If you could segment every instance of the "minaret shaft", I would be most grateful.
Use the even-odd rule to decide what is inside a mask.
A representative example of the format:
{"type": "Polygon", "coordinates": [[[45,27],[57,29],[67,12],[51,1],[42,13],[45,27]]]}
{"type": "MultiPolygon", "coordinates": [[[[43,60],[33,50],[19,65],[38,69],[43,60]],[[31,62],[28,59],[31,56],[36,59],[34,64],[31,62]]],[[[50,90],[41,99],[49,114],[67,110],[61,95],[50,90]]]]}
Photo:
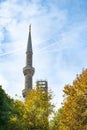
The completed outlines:
{"type": "Polygon", "coordinates": [[[24,98],[25,97],[26,97],[27,90],[28,91],[32,89],[32,79],[34,72],[34,68],[32,66],[32,54],[33,56],[32,47],[31,34],[31,24],[29,27],[29,33],[27,46],[26,57],[26,65],[23,69],[23,71],[25,78],[25,88],[22,93],[24,98]]]}
{"type": "Polygon", "coordinates": [[[26,67],[27,65],[32,66],[32,53],[26,52],[26,67]]]}

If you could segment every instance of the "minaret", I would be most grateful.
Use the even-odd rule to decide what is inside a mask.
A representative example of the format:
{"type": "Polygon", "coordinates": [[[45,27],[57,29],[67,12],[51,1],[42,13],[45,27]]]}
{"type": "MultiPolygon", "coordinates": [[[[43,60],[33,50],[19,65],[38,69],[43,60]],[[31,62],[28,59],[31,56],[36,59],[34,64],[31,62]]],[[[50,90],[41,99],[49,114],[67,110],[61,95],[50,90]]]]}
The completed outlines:
{"type": "Polygon", "coordinates": [[[25,78],[25,89],[22,91],[23,97],[26,97],[26,93],[30,90],[32,89],[32,77],[34,73],[35,70],[34,69],[32,66],[32,54],[33,56],[32,47],[31,34],[31,24],[29,27],[29,33],[27,46],[26,57],[26,65],[23,69],[23,71],[25,78]]]}

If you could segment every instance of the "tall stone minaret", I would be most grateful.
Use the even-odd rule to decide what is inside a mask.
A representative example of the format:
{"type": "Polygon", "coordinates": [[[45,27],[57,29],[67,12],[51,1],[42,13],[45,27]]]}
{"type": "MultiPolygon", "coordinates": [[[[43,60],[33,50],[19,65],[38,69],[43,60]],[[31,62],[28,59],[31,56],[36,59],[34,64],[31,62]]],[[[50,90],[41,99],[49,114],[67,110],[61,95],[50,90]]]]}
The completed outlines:
{"type": "Polygon", "coordinates": [[[26,57],[26,65],[23,69],[23,71],[25,78],[25,89],[22,91],[23,97],[26,97],[27,92],[32,89],[32,78],[35,70],[34,69],[32,66],[32,54],[33,56],[32,47],[31,34],[31,24],[29,27],[29,33],[27,46],[26,57]]]}

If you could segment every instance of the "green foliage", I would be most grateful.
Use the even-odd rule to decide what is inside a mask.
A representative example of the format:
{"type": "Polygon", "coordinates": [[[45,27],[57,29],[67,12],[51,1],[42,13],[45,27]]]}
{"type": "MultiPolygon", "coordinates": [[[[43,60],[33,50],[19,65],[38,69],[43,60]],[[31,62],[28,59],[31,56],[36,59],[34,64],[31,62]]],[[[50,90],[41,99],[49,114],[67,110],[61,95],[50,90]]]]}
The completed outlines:
{"type": "Polygon", "coordinates": [[[27,96],[27,97],[23,103],[23,101],[15,100],[11,99],[5,92],[0,85],[0,130],[49,130],[49,115],[51,114],[53,110],[53,106],[50,101],[51,101],[52,96],[51,93],[45,92],[47,91],[41,91],[43,90],[37,89],[31,90],[27,96]]]}
{"type": "Polygon", "coordinates": [[[37,90],[33,90],[31,91],[26,99],[25,104],[26,112],[24,116],[26,121],[26,126],[27,126],[29,130],[33,129],[42,130],[49,130],[49,124],[48,120],[49,116],[52,112],[53,110],[53,106],[50,102],[50,101],[52,97],[51,93],[49,93],[45,91],[43,92],[42,90],[36,89],[37,90]]]}
{"type": "Polygon", "coordinates": [[[25,111],[24,103],[18,100],[14,100],[13,108],[13,112],[11,118],[10,116],[9,125],[8,129],[11,130],[26,130],[24,124],[24,120],[23,116],[25,111]]]}
{"type": "Polygon", "coordinates": [[[61,125],[60,115],[62,114],[62,108],[58,109],[58,110],[54,115],[51,121],[50,122],[50,130],[58,130],[61,125]]]}
{"type": "Polygon", "coordinates": [[[9,122],[9,120],[11,116],[12,112],[12,108],[13,100],[11,99],[10,98],[5,92],[2,88],[2,86],[0,86],[0,130],[6,130],[9,122]]]}

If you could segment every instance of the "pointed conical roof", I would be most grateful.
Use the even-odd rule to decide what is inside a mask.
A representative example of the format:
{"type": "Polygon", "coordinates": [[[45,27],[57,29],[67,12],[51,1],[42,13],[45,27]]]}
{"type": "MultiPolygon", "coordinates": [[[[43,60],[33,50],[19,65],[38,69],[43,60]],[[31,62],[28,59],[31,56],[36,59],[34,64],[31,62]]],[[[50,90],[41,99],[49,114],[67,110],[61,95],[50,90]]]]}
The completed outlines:
{"type": "Polygon", "coordinates": [[[27,46],[27,52],[32,52],[32,46],[31,33],[31,25],[29,25],[29,33],[27,46]]]}

